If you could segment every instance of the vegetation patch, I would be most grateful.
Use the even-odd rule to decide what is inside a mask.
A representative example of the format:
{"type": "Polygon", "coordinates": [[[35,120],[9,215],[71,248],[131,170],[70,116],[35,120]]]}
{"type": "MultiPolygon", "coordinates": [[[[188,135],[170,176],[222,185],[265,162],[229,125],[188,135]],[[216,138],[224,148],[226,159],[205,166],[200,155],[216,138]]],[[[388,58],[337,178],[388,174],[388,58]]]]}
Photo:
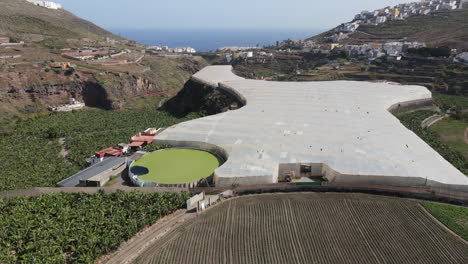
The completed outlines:
{"type": "Polygon", "coordinates": [[[462,113],[464,114],[455,115],[452,117],[446,118],[438,122],[429,128],[429,130],[435,133],[444,143],[448,145],[453,149],[463,154],[465,158],[468,158],[468,138],[465,138],[468,127],[468,119],[467,113],[462,113]],[[458,119],[454,118],[461,117],[458,119]]]}
{"type": "Polygon", "coordinates": [[[463,110],[468,109],[468,97],[464,96],[451,95],[441,94],[433,94],[434,101],[442,108],[445,110],[450,110],[448,109],[457,110],[463,110]]]}
{"type": "Polygon", "coordinates": [[[429,130],[421,128],[421,122],[428,117],[435,113],[431,111],[417,111],[417,112],[402,114],[397,116],[404,125],[415,133],[455,167],[465,174],[468,174],[468,160],[464,156],[464,155],[449,145],[445,143],[440,139],[432,132],[429,130]]]}
{"type": "Polygon", "coordinates": [[[468,241],[468,208],[464,207],[443,204],[426,202],[422,204],[426,210],[427,210],[436,218],[442,223],[465,240],[468,241]]]}
{"type": "Polygon", "coordinates": [[[8,199],[0,199],[0,262],[5,263],[92,263],[101,255],[117,248],[120,244],[134,235],[142,228],[153,223],[159,218],[175,211],[183,206],[189,197],[189,193],[159,193],[145,194],[137,192],[125,193],[123,191],[110,194],[98,193],[93,195],[81,193],[71,194],[58,193],[45,195],[38,197],[19,197],[8,199]]]}

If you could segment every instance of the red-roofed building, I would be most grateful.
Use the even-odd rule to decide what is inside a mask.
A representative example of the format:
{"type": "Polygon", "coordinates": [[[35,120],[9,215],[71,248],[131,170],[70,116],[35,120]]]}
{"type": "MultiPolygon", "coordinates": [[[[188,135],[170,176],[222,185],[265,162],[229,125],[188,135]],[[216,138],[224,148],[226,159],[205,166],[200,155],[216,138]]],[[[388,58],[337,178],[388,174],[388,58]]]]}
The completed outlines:
{"type": "Polygon", "coordinates": [[[142,141],[134,141],[136,142],[131,142],[129,145],[129,147],[133,148],[142,147],[144,147],[142,146],[146,143],[142,141]]]}
{"type": "Polygon", "coordinates": [[[110,147],[99,151],[95,153],[95,156],[99,158],[112,157],[119,157],[123,155],[124,153],[122,149],[115,147],[110,147]]]}
{"type": "Polygon", "coordinates": [[[137,134],[131,138],[131,142],[129,146],[132,147],[144,147],[147,145],[152,143],[156,135],[155,134],[145,133],[139,133],[137,134]]]}

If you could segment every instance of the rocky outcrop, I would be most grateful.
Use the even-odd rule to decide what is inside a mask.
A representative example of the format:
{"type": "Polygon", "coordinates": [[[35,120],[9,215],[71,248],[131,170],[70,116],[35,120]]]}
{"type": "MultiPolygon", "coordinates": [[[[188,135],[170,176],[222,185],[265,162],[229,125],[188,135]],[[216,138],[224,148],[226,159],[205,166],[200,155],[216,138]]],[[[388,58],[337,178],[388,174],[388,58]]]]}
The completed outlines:
{"type": "Polygon", "coordinates": [[[201,58],[165,59],[150,57],[137,66],[121,67],[111,71],[99,66],[78,66],[73,70],[60,70],[50,69],[45,63],[35,63],[28,65],[0,67],[0,119],[12,117],[16,115],[29,114],[45,111],[48,106],[60,105],[68,102],[69,97],[73,97],[91,107],[95,107],[107,110],[140,107],[137,99],[141,97],[171,97],[183,88],[185,82],[190,78],[191,74],[206,66],[206,62],[201,58]],[[135,73],[130,70],[144,68],[145,72],[135,73]]]}
{"type": "Polygon", "coordinates": [[[174,97],[165,103],[161,108],[161,110],[167,111],[173,114],[182,116],[192,112],[198,112],[205,115],[211,115],[226,111],[230,109],[242,106],[242,103],[234,96],[223,90],[214,88],[191,79],[187,82],[182,90],[174,97]]]}

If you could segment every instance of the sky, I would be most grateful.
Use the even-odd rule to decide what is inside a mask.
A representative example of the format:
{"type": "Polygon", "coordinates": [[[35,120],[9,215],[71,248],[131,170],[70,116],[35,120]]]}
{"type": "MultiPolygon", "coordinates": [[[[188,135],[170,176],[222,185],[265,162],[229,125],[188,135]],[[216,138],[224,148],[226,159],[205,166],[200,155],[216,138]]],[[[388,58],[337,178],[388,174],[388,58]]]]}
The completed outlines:
{"type": "Polygon", "coordinates": [[[304,29],[325,30],[352,19],[354,15],[363,10],[371,10],[410,1],[400,0],[271,0],[234,0],[230,1],[222,0],[144,0],[55,0],[63,5],[65,9],[106,29],[270,29],[304,29]]]}

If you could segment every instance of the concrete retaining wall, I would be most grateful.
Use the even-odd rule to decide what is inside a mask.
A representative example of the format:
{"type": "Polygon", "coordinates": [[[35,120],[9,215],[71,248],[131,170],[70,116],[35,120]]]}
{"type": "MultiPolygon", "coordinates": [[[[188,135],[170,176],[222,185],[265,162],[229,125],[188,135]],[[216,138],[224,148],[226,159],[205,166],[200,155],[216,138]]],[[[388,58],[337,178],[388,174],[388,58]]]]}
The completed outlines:
{"type": "Polygon", "coordinates": [[[438,122],[446,117],[448,117],[448,115],[443,115],[435,114],[425,119],[421,122],[421,126],[422,128],[426,128],[429,127],[438,122]]]}
{"type": "Polygon", "coordinates": [[[209,152],[214,155],[217,156],[220,161],[221,164],[227,161],[228,157],[228,153],[222,148],[218,146],[204,142],[188,141],[163,140],[161,140],[156,137],[153,141],[154,144],[168,144],[174,147],[175,148],[189,148],[201,150],[209,152]]]}
{"type": "Polygon", "coordinates": [[[254,176],[230,177],[217,177],[215,172],[215,182],[216,186],[225,187],[229,187],[241,185],[243,186],[246,185],[253,185],[269,183],[276,183],[277,181],[277,176],[271,175],[258,176],[254,176]]]}
{"type": "Polygon", "coordinates": [[[464,185],[445,184],[423,178],[417,177],[386,176],[366,175],[344,175],[334,170],[325,164],[315,163],[296,163],[294,164],[280,164],[279,169],[279,175],[284,175],[290,171],[294,171],[297,176],[301,176],[300,167],[303,164],[312,166],[312,171],[311,176],[321,176],[330,183],[343,184],[380,185],[384,186],[407,187],[427,188],[430,191],[451,195],[468,197],[468,187],[464,185]]]}
{"type": "Polygon", "coordinates": [[[376,185],[388,186],[403,187],[407,187],[426,188],[427,190],[443,194],[468,197],[468,187],[464,185],[445,184],[423,178],[417,177],[388,176],[360,175],[343,175],[335,172],[325,176],[329,182],[334,183],[346,185],[347,184],[376,185]]]}
{"type": "Polygon", "coordinates": [[[186,201],[186,206],[187,210],[193,209],[193,208],[197,207],[199,201],[201,201],[205,199],[205,193],[203,192],[192,197],[186,201]]]}
{"type": "Polygon", "coordinates": [[[433,100],[432,98],[430,99],[424,99],[402,102],[395,104],[386,109],[390,112],[394,114],[400,112],[408,111],[421,108],[425,108],[433,106],[433,100]]]}
{"type": "Polygon", "coordinates": [[[242,195],[266,193],[274,193],[279,192],[283,193],[288,192],[327,192],[350,193],[364,193],[381,195],[428,200],[432,201],[456,204],[457,205],[468,206],[468,196],[459,196],[442,193],[438,193],[437,191],[425,188],[409,187],[395,187],[380,185],[358,184],[328,184],[320,186],[309,186],[290,184],[273,184],[269,185],[245,186],[234,189],[234,194],[237,196],[242,195]]]}

